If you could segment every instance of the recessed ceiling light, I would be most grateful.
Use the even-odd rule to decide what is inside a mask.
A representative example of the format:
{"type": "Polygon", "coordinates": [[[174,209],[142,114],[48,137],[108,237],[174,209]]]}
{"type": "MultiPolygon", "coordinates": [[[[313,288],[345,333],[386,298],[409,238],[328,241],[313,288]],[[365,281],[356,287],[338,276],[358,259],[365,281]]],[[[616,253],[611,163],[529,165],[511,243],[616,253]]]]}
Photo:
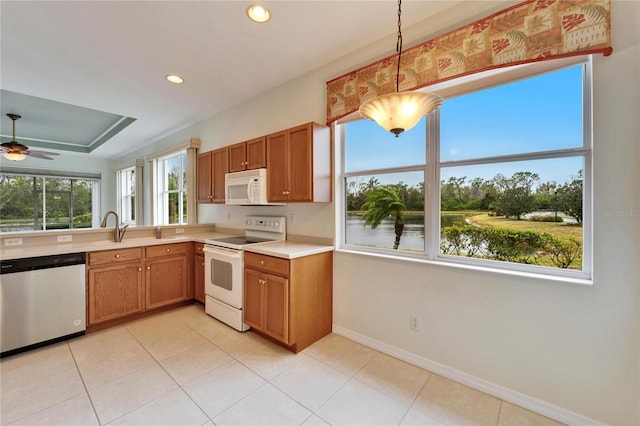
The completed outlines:
{"type": "Polygon", "coordinates": [[[184,82],[184,79],[181,77],[177,75],[167,75],[166,78],[169,82],[176,84],[180,84],[184,82]]]}
{"type": "Polygon", "coordinates": [[[246,10],[247,15],[251,20],[255,22],[262,23],[267,22],[270,18],[270,13],[269,9],[264,6],[257,4],[253,4],[248,6],[246,10]]]}

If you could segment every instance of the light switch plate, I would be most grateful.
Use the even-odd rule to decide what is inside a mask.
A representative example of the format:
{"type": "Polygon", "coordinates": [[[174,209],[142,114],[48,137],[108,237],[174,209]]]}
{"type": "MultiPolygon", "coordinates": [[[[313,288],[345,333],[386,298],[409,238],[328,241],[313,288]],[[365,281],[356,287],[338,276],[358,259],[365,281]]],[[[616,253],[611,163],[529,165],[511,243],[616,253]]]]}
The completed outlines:
{"type": "Polygon", "coordinates": [[[57,242],[71,242],[72,240],[72,235],[61,235],[57,236],[57,242]]]}

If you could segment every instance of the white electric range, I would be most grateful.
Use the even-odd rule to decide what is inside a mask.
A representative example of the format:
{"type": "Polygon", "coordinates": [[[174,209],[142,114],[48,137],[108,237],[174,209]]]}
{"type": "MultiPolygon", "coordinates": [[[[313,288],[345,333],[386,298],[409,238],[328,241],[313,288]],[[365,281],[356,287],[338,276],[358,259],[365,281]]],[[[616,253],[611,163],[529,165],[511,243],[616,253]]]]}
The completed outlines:
{"type": "Polygon", "coordinates": [[[286,239],[286,218],[281,216],[246,216],[243,222],[245,235],[216,239],[205,239],[204,253],[205,257],[205,312],[215,318],[240,331],[247,331],[250,327],[243,322],[244,283],[243,282],[244,272],[243,249],[248,245],[266,243],[273,241],[281,241],[286,239]]]}

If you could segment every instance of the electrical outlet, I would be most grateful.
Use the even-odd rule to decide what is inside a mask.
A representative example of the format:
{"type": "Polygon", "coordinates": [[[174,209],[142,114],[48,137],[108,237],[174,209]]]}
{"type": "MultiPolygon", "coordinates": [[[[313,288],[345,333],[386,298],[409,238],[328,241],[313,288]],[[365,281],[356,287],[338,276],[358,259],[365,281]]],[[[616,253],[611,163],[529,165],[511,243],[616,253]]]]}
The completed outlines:
{"type": "Polygon", "coordinates": [[[176,234],[181,234],[185,232],[184,228],[176,228],[175,231],[176,234]]]}
{"type": "Polygon", "coordinates": [[[6,238],[8,239],[4,239],[4,245],[7,246],[11,246],[22,245],[22,238],[6,238]]]}
{"type": "Polygon", "coordinates": [[[412,314],[410,314],[410,329],[416,331],[420,331],[420,321],[418,317],[412,314]]]}
{"type": "Polygon", "coordinates": [[[71,242],[72,240],[72,235],[61,235],[57,236],[57,242],[71,242]]]}

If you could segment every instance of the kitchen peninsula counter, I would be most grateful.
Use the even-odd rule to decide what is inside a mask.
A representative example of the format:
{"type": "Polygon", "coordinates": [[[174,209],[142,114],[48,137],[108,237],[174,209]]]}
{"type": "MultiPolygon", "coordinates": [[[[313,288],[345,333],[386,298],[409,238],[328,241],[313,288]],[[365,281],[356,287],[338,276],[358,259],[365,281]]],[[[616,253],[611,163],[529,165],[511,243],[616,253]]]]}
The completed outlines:
{"type": "Polygon", "coordinates": [[[173,235],[169,237],[158,238],[152,237],[126,238],[121,242],[116,243],[110,240],[84,241],[64,243],[40,243],[36,245],[30,244],[26,244],[18,246],[3,246],[0,250],[0,259],[5,260],[35,257],[69,253],[90,252],[125,248],[140,247],[185,242],[198,242],[203,243],[206,239],[231,237],[238,234],[233,234],[211,231],[186,234],[173,235]]]}

